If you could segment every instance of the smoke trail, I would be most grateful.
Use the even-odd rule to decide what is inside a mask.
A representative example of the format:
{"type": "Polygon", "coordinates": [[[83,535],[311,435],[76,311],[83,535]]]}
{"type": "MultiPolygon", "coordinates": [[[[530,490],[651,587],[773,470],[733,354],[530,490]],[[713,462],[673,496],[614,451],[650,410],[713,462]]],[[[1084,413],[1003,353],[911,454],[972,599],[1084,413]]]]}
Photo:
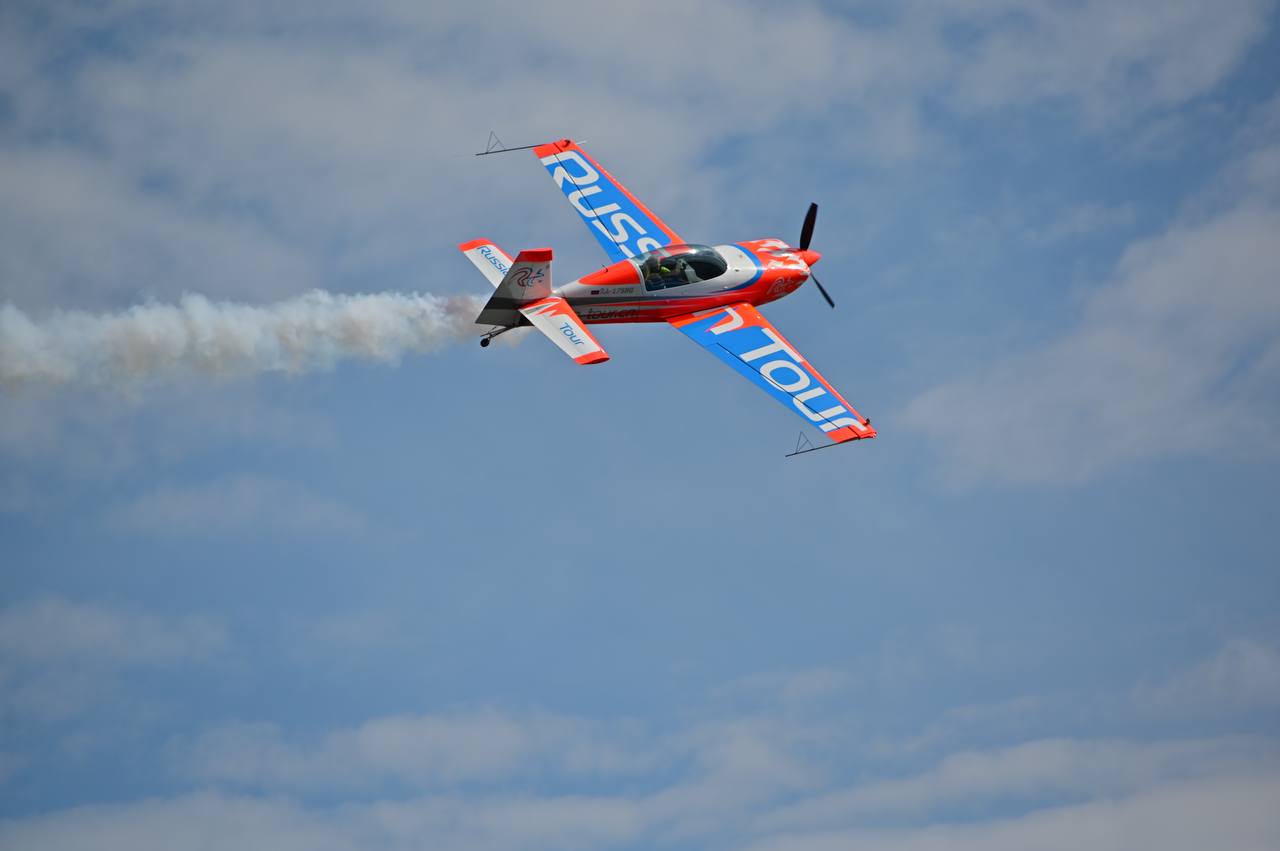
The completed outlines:
{"type": "Polygon", "coordinates": [[[211,301],[199,295],[185,295],[177,305],[146,304],[115,313],[96,315],[77,311],[59,312],[36,322],[10,303],[0,306],[0,386],[7,388],[39,383],[77,383],[112,385],[176,378],[193,374],[221,377],[241,376],[270,371],[297,373],[327,368],[343,356],[394,363],[405,353],[426,351],[454,341],[478,336],[474,320],[484,301],[474,296],[441,297],[419,294],[345,295],[314,291],[303,296],[263,306],[211,301]]]}

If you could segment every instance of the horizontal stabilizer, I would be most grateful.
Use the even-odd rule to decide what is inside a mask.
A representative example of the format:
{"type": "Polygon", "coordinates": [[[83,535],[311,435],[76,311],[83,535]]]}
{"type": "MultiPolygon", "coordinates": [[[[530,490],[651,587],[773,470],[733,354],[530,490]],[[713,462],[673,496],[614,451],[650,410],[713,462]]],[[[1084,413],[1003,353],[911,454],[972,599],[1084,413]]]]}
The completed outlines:
{"type": "Polygon", "coordinates": [[[476,239],[457,246],[485,276],[495,288],[499,285],[512,266],[514,262],[510,256],[493,242],[486,239],[476,239]]]}
{"type": "Polygon", "coordinates": [[[552,296],[520,308],[520,312],[540,331],[553,341],[559,348],[580,364],[584,365],[609,361],[609,356],[597,340],[586,328],[580,318],[564,298],[557,296],[552,296]]]}

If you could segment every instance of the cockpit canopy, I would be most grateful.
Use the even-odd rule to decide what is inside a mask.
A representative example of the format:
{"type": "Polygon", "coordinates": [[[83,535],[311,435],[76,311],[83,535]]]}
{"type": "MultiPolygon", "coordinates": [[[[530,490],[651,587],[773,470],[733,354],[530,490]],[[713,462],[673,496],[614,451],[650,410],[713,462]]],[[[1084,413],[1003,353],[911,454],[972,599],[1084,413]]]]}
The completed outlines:
{"type": "Polygon", "coordinates": [[[631,258],[638,268],[646,289],[650,291],[711,280],[724,274],[728,268],[727,262],[714,248],[705,245],[677,244],[662,247],[631,258]]]}

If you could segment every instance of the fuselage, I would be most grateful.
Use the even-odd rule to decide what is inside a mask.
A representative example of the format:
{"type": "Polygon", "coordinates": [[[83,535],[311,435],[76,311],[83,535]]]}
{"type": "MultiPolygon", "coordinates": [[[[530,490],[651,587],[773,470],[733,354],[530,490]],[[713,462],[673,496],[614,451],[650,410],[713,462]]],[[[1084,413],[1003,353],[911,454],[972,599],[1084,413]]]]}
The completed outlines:
{"type": "Polygon", "coordinates": [[[799,250],[776,238],[721,245],[671,245],[616,263],[581,278],[556,287],[554,293],[565,298],[585,323],[657,322],[694,312],[741,302],[758,305],[776,300],[800,287],[810,276],[809,266],[821,257],[817,252],[799,250]]]}

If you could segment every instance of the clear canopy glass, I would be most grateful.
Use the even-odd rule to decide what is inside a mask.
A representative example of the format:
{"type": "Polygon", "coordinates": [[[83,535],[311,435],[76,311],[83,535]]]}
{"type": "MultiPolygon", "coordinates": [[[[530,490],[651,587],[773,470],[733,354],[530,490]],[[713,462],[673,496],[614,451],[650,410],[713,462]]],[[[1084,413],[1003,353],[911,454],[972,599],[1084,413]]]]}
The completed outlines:
{"type": "Polygon", "coordinates": [[[631,258],[638,268],[647,290],[656,290],[696,283],[713,279],[725,273],[728,267],[726,260],[713,248],[705,245],[677,244],[662,247],[631,258]]]}

